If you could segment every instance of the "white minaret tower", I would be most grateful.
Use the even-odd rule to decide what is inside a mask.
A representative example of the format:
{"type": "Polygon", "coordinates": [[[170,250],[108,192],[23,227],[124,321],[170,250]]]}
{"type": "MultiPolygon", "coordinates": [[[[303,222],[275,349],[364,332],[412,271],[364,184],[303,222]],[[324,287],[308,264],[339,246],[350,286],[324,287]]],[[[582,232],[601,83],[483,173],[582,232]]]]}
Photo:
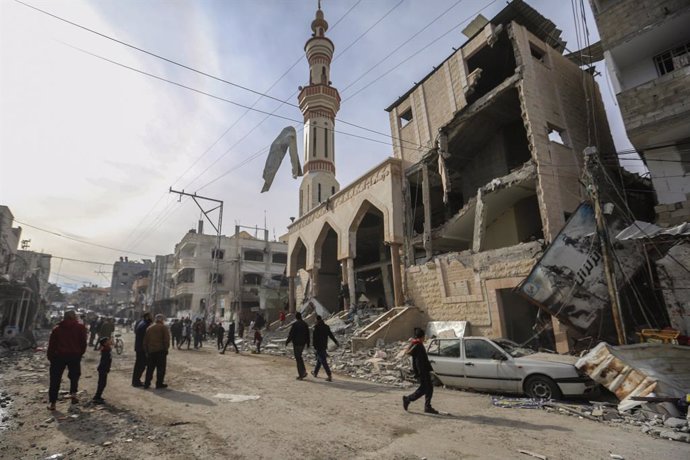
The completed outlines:
{"type": "Polygon", "coordinates": [[[340,104],[340,97],[337,89],[331,86],[330,77],[330,65],[334,50],[334,43],[324,35],[329,26],[321,9],[320,0],[315,19],[311,24],[312,36],[305,44],[305,50],[310,69],[309,85],[301,88],[298,98],[300,108],[304,117],[304,175],[300,188],[299,216],[302,216],[337,192],[340,188],[335,175],[334,123],[340,104]]]}

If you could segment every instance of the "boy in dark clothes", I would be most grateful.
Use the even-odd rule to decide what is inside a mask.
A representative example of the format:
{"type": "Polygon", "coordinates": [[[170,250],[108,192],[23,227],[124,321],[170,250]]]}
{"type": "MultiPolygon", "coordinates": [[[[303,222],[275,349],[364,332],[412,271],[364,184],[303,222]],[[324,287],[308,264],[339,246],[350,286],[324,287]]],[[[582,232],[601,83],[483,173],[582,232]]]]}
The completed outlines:
{"type": "Polygon", "coordinates": [[[433,394],[433,387],[430,374],[432,370],[424,345],[425,337],[425,333],[422,329],[416,328],[413,339],[407,349],[405,353],[412,356],[413,364],[413,368],[416,376],[418,376],[420,384],[416,391],[408,396],[403,396],[403,407],[407,412],[409,404],[424,395],[425,397],[425,413],[438,414],[438,411],[431,406],[431,401],[433,394]]]}
{"type": "Polygon", "coordinates": [[[215,331],[217,339],[217,349],[219,350],[223,349],[223,341],[225,330],[221,322],[215,327],[215,331]]]}
{"type": "Polygon", "coordinates": [[[93,404],[104,404],[105,402],[102,395],[107,383],[107,377],[111,367],[112,359],[111,355],[112,343],[110,337],[103,337],[98,341],[101,353],[100,361],[97,370],[99,374],[96,392],[93,398],[93,404]]]}
{"type": "Polygon", "coordinates": [[[254,338],[254,342],[256,345],[256,353],[259,354],[261,353],[260,349],[263,338],[261,333],[259,329],[255,329],[254,338]]]}

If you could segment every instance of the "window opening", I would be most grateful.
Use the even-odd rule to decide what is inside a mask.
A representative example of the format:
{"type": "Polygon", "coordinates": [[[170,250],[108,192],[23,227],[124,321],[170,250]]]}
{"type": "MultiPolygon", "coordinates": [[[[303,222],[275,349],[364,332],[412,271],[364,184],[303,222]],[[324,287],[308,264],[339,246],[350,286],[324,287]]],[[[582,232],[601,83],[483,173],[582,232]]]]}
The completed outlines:
{"type": "Polygon", "coordinates": [[[262,257],[264,256],[263,252],[259,251],[251,250],[249,250],[244,252],[244,260],[249,261],[254,261],[263,262],[264,258],[262,257]]]}
{"type": "Polygon", "coordinates": [[[466,359],[495,359],[501,353],[487,341],[472,339],[470,340],[465,340],[465,355],[466,359]]]}
{"type": "Polygon", "coordinates": [[[326,126],[324,129],[324,154],[325,158],[328,158],[328,129],[326,126]]]}
{"type": "Polygon", "coordinates": [[[405,111],[401,114],[399,116],[400,126],[403,127],[410,123],[412,121],[413,117],[412,111],[411,107],[405,111]]]}
{"type": "Polygon", "coordinates": [[[211,258],[213,259],[217,259],[222,260],[224,257],[224,250],[220,249],[213,249],[211,254],[211,258]]]}
{"type": "Polygon", "coordinates": [[[317,200],[320,204],[321,203],[321,183],[317,184],[317,200]]]}
{"type": "Polygon", "coordinates": [[[668,50],[653,57],[653,59],[658,75],[661,76],[673,71],[690,65],[690,41],[684,44],[668,50]]]}
{"type": "Polygon", "coordinates": [[[548,136],[549,141],[557,143],[565,146],[569,146],[567,134],[565,130],[550,124],[547,124],[548,136]]]}
{"type": "Polygon", "coordinates": [[[272,256],[272,263],[281,264],[286,264],[287,262],[287,253],[273,253],[272,256]]]}
{"type": "Polygon", "coordinates": [[[530,52],[533,58],[545,64],[546,62],[546,52],[538,47],[534,44],[531,41],[529,44],[530,48],[530,52]]]}
{"type": "Polygon", "coordinates": [[[317,129],[315,126],[313,129],[312,149],[312,156],[315,157],[316,157],[316,145],[317,129]]]}
{"type": "Polygon", "coordinates": [[[223,274],[219,273],[212,273],[210,274],[209,275],[209,283],[213,284],[215,281],[215,284],[223,284],[223,274]]]}

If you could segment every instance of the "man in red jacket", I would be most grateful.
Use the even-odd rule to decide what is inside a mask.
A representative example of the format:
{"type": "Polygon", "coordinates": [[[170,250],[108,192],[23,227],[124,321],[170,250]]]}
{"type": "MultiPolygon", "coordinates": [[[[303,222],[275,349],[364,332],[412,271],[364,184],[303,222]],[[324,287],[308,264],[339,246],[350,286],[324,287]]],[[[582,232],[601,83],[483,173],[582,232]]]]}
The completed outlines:
{"type": "Polygon", "coordinates": [[[50,363],[49,410],[55,410],[61,381],[66,366],[68,370],[68,377],[70,381],[70,394],[73,405],[78,402],[77,398],[78,384],[81,373],[80,365],[82,356],[86,352],[87,342],[87,332],[85,326],[78,322],[74,311],[69,310],[64,313],[64,319],[52,330],[47,351],[47,356],[50,363]]]}

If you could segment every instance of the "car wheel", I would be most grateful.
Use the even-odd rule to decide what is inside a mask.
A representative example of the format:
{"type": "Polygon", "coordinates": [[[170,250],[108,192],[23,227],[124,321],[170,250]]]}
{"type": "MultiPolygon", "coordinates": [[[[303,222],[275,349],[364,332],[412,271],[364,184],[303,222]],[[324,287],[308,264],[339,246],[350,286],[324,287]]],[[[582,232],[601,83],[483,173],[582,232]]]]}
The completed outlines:
{"type": "Polygon", "coordinates": [[[443,385],[439,378],[432,372],[430,375],[431,377],[431,382],[433,386],[438,387],[442,386],[443,385]]]}
{"type": "Polygon", "coordinates": [[[525,383],[524,386],[525,393],[532,398],[537,399],[560,399],[562,395],[558,386],[551,378],[544,376],[537,375],[528,378],[525,383]]]}

